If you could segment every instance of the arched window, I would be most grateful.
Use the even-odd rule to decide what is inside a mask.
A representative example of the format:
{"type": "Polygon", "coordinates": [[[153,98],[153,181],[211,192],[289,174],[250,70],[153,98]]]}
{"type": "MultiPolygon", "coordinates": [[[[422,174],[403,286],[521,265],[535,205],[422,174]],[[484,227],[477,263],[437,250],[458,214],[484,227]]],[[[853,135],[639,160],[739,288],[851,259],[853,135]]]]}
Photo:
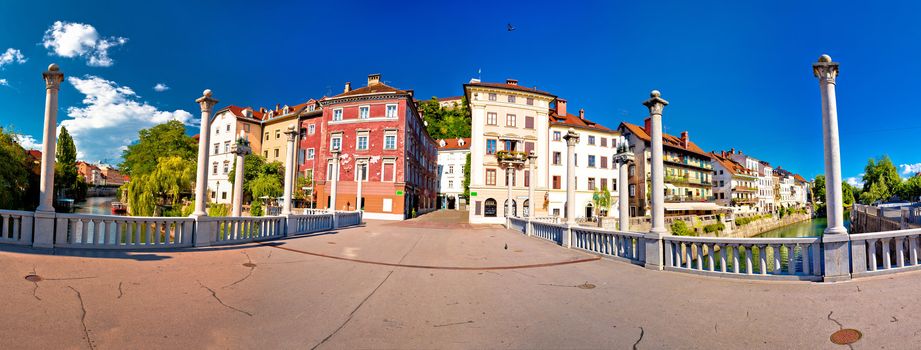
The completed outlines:
{"type": "Polygon", "coordinates": [[[594,207],[592,203],[588,203],[585,208],[585,217],[590,219],[593,215],[594,207]]]}
{"type": "MultiPolygon", "coordinates": [[[[517,204],[515,200],[513,199],[511,203],[511,206],[510,211],[504,213],[506,217],[511,216],[513,217],[517,216],[517,204]]],[[[508,204],[508,200],[507,199],[504,203],[503,209],[507,208],[508,204]]]]}
{"type": "Polygon", "coordinates": [[[529,217],[530,215],[530,208],[529,201],[527,198],[523,203],[523,207],[522,212],[524,217],[529,217]]]}
{"type": "Polygon", "coordinates": [[[495,199],[490,198],[485,201],[484,206],[484,216],[487,217],[496,217],[497,215],[497,203],[495,199]]]}

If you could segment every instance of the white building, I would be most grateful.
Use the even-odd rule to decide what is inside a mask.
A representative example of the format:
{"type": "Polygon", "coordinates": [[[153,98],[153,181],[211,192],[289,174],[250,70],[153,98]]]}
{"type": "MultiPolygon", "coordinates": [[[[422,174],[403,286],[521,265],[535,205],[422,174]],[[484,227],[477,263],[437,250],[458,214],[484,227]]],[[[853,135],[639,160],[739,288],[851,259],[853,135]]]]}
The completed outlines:
{"type": "Polygon", "coordinates": [[[464,172],[467,158],[470,153],[470,138],[455,138],[453,139],[442,139],[437,141],[438,153],[438,190],[437,207],[443,209],[462,209],[465,205],[461,197],[464,192],[464,172]]]}
{"type": "Polygon", "coordinates": [[[778,207],[790,208],[798,206],[795,196],[796,192],[796,185],[794,175],[778,166],[773,172],[774,173],[775,197],[778,207]]]}
{"type": "Polygon", "coordinates": [[[250,108],[243,108],[235,106],[228,106],[216,112],[212,120],[209,133],[211,133],[209,149],[209,157],[208,194],[210,202],[227,204],[231,203],[233,187],[229,180],[228,175],[233,173],[234,155],[231,151],[233,145],[242,132],[246,134],[254,152],[260,150],[261,132],[260,121],[264,114],[259,111],[254,111],[250,108]]]}
{"type": "Polygon", "coordinates": [[[772,213],[776,210],[773,170],[769,163],[760,160],[736,150],[733,148],[728,153],[730,158],[746,168],[755,172],[758,177],[757,185],[758,191],[757,196],[758,200],[757,211],[764,213],[772,213]]]}
{"type": "Polygon", "coordinates": [[[717,204],[724,206],[731,207],[734,213],[741,213],[756,212],[759,201],[758,190],[759,177],[755,171],[747,168],[741,164],[730,158],[728,153],[724,151],[719,153],[711,152],[711,156],[714,172],[713,191],[717,204]]]}
{"type": "Polygon", "coordinates": [[[617,167],[612,158],[616,151],[620,133],[586,119],[584,110],[580,110],[578,116],[566,113],[567,101],[557,97],[555,110],[550,111],[549,132],[549,152],[550,162],[548,174],[550,181],[547,197],[547,209],[550,216],[566,216],[567,162],[567,144],[563,137],[571,127],[579,134],[580,138],[574,149],[576,174],[575,195],[576,218],[591,218],[597,215],[604,216],[617,217],[619,213],[611,208],[616,206],[618,195],[617,179],[618,175],[617,167]],[[607,207],[597,207],[600,203],[594,199],[602,194],[606,191],[611,195],[607,207]]]}

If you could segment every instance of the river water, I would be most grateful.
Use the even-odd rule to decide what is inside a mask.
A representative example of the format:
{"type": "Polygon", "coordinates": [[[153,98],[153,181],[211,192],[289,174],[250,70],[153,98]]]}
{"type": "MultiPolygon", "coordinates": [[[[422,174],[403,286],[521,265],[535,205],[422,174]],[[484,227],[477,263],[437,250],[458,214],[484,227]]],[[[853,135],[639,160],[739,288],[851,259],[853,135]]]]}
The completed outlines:
{"type": "MultiPolygon", "coordinates": [[[[763,238],[780,238],[803,237],[813,237],[822,236],[823,232],[827,227],[827,218],[823,217],[819,217],[811,220],[803,221],[762,233],[754,237],[763,238]]],[[[845,219],[845,227],[849,228],[850,224],[849,220],[845,219]]]]}
{"type": "Polygon", "coordinates": [[[75,206],[74,213],[104,215],[111,215],[111,203],[117,198],[113,197],[88,197],[85,202],[76,203],[75,206]]]}

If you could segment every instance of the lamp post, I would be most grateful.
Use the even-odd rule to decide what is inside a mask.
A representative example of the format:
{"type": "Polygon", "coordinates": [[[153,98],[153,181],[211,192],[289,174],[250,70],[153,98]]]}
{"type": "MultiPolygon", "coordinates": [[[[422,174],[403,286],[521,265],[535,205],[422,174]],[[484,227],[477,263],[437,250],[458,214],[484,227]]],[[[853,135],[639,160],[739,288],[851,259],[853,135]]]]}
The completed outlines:
{"type": "MultiPolygon", "coordinates": [[[[838,281],[850,279],[849,261],[850,257],[847,230],[844,226],[842,183],[840,165],[840,154],[836,94],[836,80],[839,70],[839,64],[833,61],[829,55],[822,55],[813,66],[813,72],[819,83],[822,101],[823,133],[826,183],[827,213],[828,226],[825,230],[822,238],[824,250],[825,270],[824,281],[838,281]]],[[[855,255],[859,251],[866,250],[854,248],[855,255]]]]}
{"type": "Polygon", "coordinates": [[[233,194],[233,202],[232,215],[238,217],[242,215],[243,189],[244,176],[245,156],[251,153],[250,143],[246,137],[244,132],[241,131],[240,134],[232,148],[232,153],[235,154],[236,163],[235,170],[233,194]]]}

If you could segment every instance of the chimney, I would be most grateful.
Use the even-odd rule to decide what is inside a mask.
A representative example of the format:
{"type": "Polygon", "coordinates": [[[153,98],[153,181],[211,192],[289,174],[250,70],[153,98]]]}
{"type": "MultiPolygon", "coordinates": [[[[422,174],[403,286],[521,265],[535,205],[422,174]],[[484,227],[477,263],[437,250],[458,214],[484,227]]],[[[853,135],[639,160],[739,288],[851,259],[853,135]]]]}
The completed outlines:
{"type": "Polygon", "coordinates": [[[372,86],[381,84],[380,83],[381,73],[374,73],[376,74],[372,74],[368,75],[368,82],[367,86],[372,86]]]}
{"type": "Polygon", "coordinates": [[[650,123],[652,122],[651,117],[647,117],[644,121],[644,131],[649,135],[651,135],[652,124],[650,123]]]}
{"type": "Polygon", "coordinates": [[[734,148],[731,148],[730,151],[730,155],[735,154],[735,152],[736,152],[734,148]]]}
{"type": "Polygon", "coordinates": [[[566,100],[561,98],[557,98],[556,107],[556,111],[559,116],[564,117],[567,115],[566,104],[567,104],[566,100]]]}
{"type": "Polygon", "coordinates": [[[260,109],[259,110],[261,114],[262,114],[266,113],[266,109],[264,107],[260,107],[260,109]]]}
{"type": "Polygon", "coordinates": [[[509,85],[518,85],[518,80],[509,78],[509,79],[506,80],[506,84],[509,85]]]}
{"type": "Polygon", "coordinates": [[[584,109],[580,109],[579,112],[579,116],[581,120],[585,120],[584,113],[585,113],[584,109]]]}
{"type": "Polygon", "coordinates": [[[280,110],[280,104],[276,104],[275,110],[276,112],[280,110]]]}
{"type": "Polygon", "coordinates": [[[351,83],[346,81],[343,93],[346,93],[351,91],[351,83]]]}
{"type": "Polygon", "coordinates": [[[686,149],[688,148],[689,144],[688,133],[687,131],[683,131],[681,134],[681,138],[682,146],[686,149]]]}

